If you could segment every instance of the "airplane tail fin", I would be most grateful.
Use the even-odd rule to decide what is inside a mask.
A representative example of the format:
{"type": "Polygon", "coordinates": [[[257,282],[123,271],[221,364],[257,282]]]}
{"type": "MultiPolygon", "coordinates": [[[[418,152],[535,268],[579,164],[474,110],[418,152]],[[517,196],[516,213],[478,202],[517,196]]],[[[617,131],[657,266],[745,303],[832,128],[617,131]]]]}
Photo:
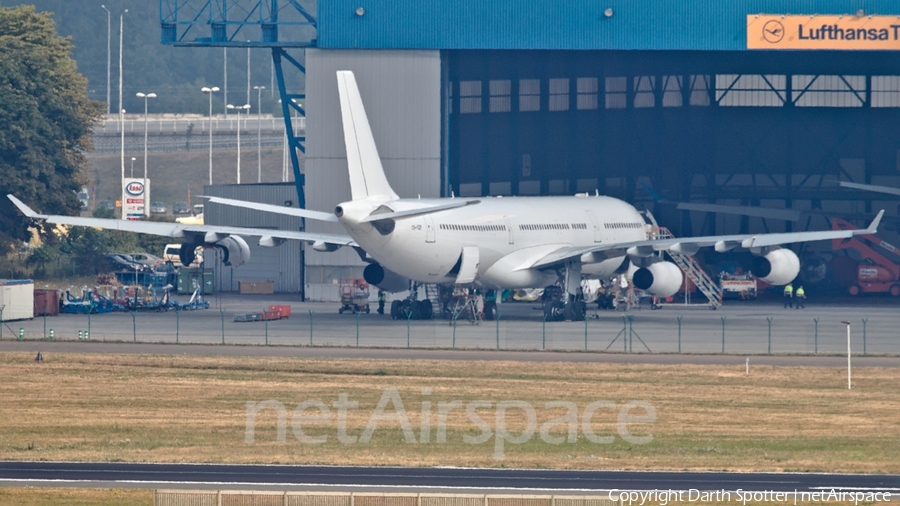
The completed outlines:
{"type": "Polygon", "coordinates": [[[358,200],[377,196],[392,199],[399,198],[389,185],[384,172],[353,72],[349,71],[337,71],[337,77],[346,150],[351,188],[352,200],[358,200]]]}

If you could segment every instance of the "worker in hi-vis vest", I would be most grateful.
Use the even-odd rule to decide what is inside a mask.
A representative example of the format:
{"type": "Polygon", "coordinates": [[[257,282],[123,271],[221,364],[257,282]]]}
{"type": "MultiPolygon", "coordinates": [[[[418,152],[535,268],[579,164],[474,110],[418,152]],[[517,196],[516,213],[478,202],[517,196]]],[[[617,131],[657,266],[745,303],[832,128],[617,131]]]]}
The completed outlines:
{"type": "Polygon", "coordinates": [[[793,291],[794,291],[792,283],[788,283],[784,288],[784,308],[793,307],[793,291]]]}
{"type": "Polygon", "coordinates": [[[805,299],[806,297],[804,288],[801,284],[796,290],[795,294],[796,300],[797,298],[795,307],[796,309],[805,308],[805,299]]]}

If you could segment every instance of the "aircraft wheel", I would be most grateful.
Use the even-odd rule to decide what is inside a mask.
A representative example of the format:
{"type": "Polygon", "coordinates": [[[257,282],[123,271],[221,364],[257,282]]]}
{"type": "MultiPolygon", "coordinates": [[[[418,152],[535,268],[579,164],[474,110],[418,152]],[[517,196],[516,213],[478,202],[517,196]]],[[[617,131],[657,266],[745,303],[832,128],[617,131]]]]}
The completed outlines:
{"type": "Polygon", "coordinates": [[[418,302],[417,310],[417,315],[419,319],[427,320],[432,318],[433,314],[433,305],[431,301],[427,299],[418,302]]]}
{"type": "Polygon", "coordinates": [[[401,301],[395,300],[391,302],[390,315],[391,319],[396,320],[400,318],[400,313],[401,301]]]}

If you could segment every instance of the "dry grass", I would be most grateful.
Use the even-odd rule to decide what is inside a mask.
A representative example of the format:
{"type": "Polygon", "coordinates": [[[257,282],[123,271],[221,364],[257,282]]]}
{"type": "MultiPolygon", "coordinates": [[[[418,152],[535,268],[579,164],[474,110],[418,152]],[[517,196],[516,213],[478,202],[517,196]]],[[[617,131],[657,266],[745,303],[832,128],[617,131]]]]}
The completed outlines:
{"type": "MultiPolygon", "coordinates": [[[[428,361],[320,360],[257,358],[63,354],[45,355],[45,364],[33,364],[31,354],[1,353],[0,368],[0,459],[44,460],[212,462],[434,466],[438,465],[567,468],[869,472],[900,473],[900,399],[896,392],[900,369],[857,369],[852,392],[847,390],[841,369],[755,367],[747,378],[742,367],[428,361]],[[579,434],[578,442],[550,445],[535,437],[523,445],[506,444],[504,461],[493,460],[494,440],[477,445],[463,443],[463,435],[480,433],[463,411],[453,411],[447,422],[447,443],[435,443],[438,401],[525,400],[536,406],[538,424],[563,414],[561,409],[543,409],[547,400],[572,400],[582,409],[595,400],[610,400],[619,407],[631,400],[645,400],[656,408],[657,422],[628,426],[636,435],[653,434],[650,444],[633,445],[616,436],[612,444],[592,444],[579,434]],[[308,435],[328,435],[326,444],[301,444],[290,431],[291,410],[304,400],[317,399],[331,406],[343,391],[360,406],[348,414],[348,434],[360,435],[385,388],[397,387],[418,436],[423,399],[432,402],[430,444],[407,444],[397,423],[382,423],[368,444],[345,445],[337,442],[335,422],[302,426],[308,435]],[[288,409],[287,443],[276,443],[276,417],[273,410],[262,411],[257,419],[255,444],[244,443],[247,401],[280,400],[288,409]]],[[[593,420],[597,435],[616,435],[616,412],[600,409],[593,420]]],[[[516,434],[525,422],[519,411],[509,411],[508,424],[516,434]]],[[[493,410],[478,411],[493,426],[493,410]]]]}
{"type": "Polygon", "coordinates": [[[33,506],[101,506],[112,505],[153,506],[153,490],[141,489],[91,489],[57,488],[9,487],[0,487],[0,505],[33,506]]]}

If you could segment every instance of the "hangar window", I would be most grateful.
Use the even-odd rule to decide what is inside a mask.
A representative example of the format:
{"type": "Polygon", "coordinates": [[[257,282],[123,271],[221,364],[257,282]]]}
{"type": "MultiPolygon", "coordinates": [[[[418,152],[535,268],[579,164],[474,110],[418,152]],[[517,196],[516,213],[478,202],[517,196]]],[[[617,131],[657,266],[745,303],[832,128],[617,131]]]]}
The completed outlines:
{"type": "Polygon", "coordinates": [[[865,76],[825,75],[795,75],[792,79],[793,99],[796,106],[801,107],[863,107],[865,100],[865,76]]]}
{"type": "Polygon", "coordinates": [[[716,76],[716,99],[719,106],[752,107],[779,107],[784,105],[786,93],[786,77],[782,75],[750,75],[722,74],[716,76]]]}
{"type": "Polygon", "coordinates": [[[605,80],[605,87],[606,91],[605,100],[605,105],[606,109],[624,109],[627,104],[627,77],[607,77],[605,80]]]}
{"type": "Polygon", "coordinates": [[[578,110],[593,110],[598,109],[598,78],[578,78],[576,82],[577,95],[576,100],[576,106],[578,110]]]}
{"type": "Polygon", "coordinates": [[[490,93],[489,108],[489,112],[510,112],[511,108],[511,80],[491,80],[489,83],[489,95],[490,93]]]}
{"type": "Polygon", "coordinates": [[[662,76],[662,88],[663,92],[662,103],[662,107],[683,107],[683,102],[682,87],[683,85],[681,76],[662,76]]]}
{"type": "Polygon", "coordinates": [[[710,106],[709,85],[710,75],[689,75],[690,83],[690,106],[710,106]]]}
{"type": "Polygon", "coordinates": [[[900,76],[872,76],[871,81],[871,107],[900,107],[900,76]]]}
{"type": "Polygon", "coordinates": [[[551,111],[565,111],[569,110],[569,78],[553,78],[549,80],[549,104],[548,109],[551,111]]]}
{"type": "Polygon", "coordinates": [[[519,112],[534,111],[540,111],[540,79],[522,79],[519,83],[519,112]]]}
{"type": "Polygon", "coordinates": [[[460,91],[460,113],[480,113],[482,110],[482,81],[460,81],[459,85],[460,91]]]}
{"type": "Polygon", "coordinates": [[[636,108],[649,108],[655,106],[655,97],[656,81],[655,76],[634,76],[634,102],[633,106],[636,108]]]}

